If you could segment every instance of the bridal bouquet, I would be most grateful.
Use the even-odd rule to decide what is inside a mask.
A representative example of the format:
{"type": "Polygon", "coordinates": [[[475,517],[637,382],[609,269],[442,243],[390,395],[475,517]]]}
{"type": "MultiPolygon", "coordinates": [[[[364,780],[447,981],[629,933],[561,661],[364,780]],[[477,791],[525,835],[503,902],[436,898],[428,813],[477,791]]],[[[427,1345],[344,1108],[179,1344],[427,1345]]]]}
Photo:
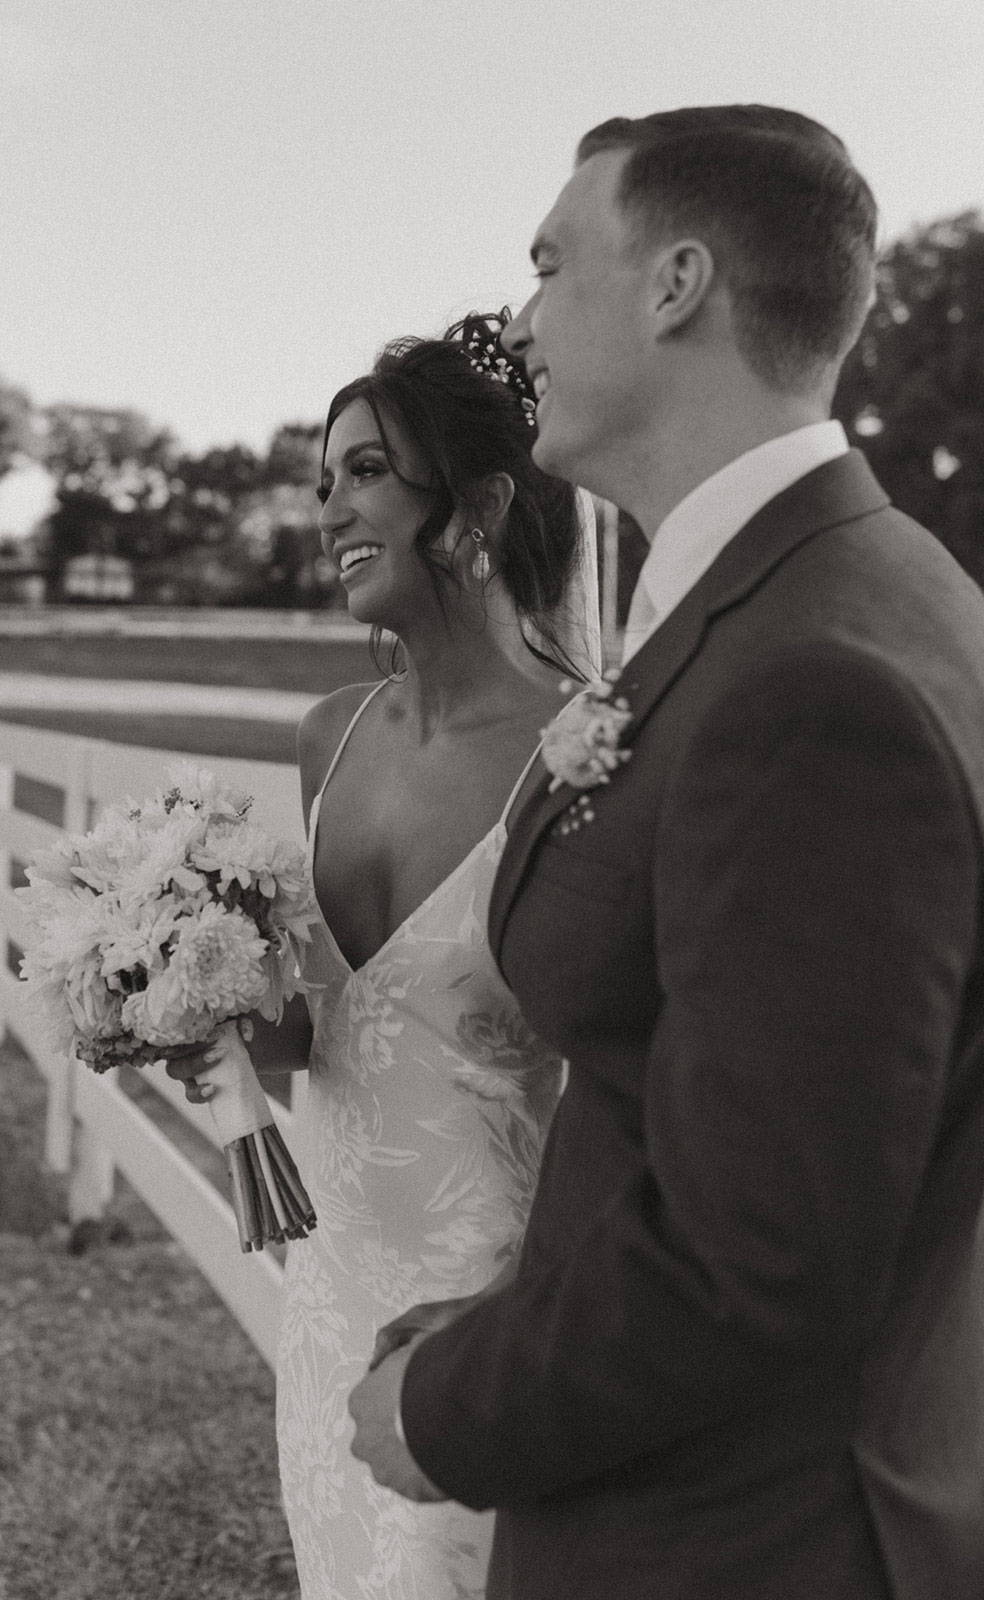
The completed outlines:
{"type": "Polygon", "coordinates": [[[313,1210],[240,1037],[236,1021],[252,1010],[279,1022],[285,1001],[301,987],[297,956],[317,913],[299,847],[265,834],[248,820],[252,800],[191,763],[168,771],[171,787],[148,800],[107,809],[90,833],[66,836],[34,857],[27,868],[28,887],[16,891],[27,913],[30,936],[21,969],[55,1050],[75,1053],[97,1072],[122,1064],[142,1065],[186,1045],[217,1041],[217,1062],[198,1080],[215,1086],[210,1106],[226,1153],[242,1250],[287,1237],[303,1237],[315,1223],[313,1210]]]}

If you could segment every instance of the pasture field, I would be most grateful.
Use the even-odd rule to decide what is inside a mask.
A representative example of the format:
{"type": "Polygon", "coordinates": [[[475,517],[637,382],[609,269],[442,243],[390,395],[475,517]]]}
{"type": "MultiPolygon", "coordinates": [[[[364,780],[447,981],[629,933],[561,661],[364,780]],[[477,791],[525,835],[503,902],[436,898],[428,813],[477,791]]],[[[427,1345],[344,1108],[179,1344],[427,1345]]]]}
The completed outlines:
{"type": "MultiPolygon", "coordinates": [[[[205,695],[197,714],[107,709],[96,712],[52,706],[4,709],[2,689],[4,672],[128,681],[211,685],[323,694],[355,681],[374,682],[379,675],[364,637],[333,629],[330,637],[319,637],[311,628],[292,634],[288,625],[279,636],[256,632],[220,632],[211,637],[199,631],[204,618],[191,633],[151,631],[67,631],[53,622],[49,632],[6,631],[0,615],[0,720],[201,756],[222,755],[290,764],[295,758],[295,723],[288,720],[211,713],[205,695]]],[[[220,629],[230,626],[218,616],[215,626],[220,629]]]]}
{"type": "Polygon", "coordinates": [[[223,631],[222,618],[216,617],[214,636],[180,631],[178,624],[172,634],[147,631],[68,632],[53,623],[51,632],[26,633],[6,631],[0,617],[0,672],[41,673],[68,676],[216,684],[325,694],[344,684],[378,676],[363,636],[339,637],[337,629],[324,639],[309,629],[292,634],[287,627],[281,636],[223,631]]]}
{"type": "Polygon", "coordinates": [[[2,683],[0,679],[0,720],[126,744],[139,745],[188,755],[219,756],[291,764],[296,758],[296,729],[294,723],[207,715],[193,716],[151,712],[123,713],[110,710],[99,713],[60,709],[10,710],[2,709],[2,683]]]}

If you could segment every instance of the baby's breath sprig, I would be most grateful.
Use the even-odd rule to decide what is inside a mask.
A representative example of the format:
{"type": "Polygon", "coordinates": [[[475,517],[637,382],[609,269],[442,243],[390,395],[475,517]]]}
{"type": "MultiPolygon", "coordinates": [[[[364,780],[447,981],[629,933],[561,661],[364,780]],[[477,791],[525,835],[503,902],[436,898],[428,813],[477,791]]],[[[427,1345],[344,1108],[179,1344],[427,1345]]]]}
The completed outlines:
{"type": "MultiPolygon", "coordinates": [[[[568,703],[543,733],[542,760],[552,775],[551,793],[564,784],[583,790],[610,782],[612,773],[630,758],[631,750],[618,748],[623,731],[631,719],[631,711],[625,696],[614,696],[614,681],[619,674],[613,670],[590,684],[568,703]]],[[[561,686],[562,692],[569,692],[571,684],[567,679],[561,686]]]]}

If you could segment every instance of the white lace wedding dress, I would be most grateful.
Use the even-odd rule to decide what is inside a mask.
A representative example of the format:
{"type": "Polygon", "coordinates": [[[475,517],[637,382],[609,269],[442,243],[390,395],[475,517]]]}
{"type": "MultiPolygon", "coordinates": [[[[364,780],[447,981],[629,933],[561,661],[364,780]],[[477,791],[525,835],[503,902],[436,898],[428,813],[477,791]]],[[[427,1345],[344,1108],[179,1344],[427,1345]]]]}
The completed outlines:
{"type": "MultiPolygon", "coordinates": [[[[326,923],[317,928],[307,973],[323,986],[311,999],[314,1038],[299,1160],[319,1220],[314,1234],[290,1247],[278,1366],[278,1431],[283,1489],[304,1600],[474,1600],[483,1596],[493,1517],[450,1504],[417,1506],[376,1485],[365,1466],[351,1457],[347,1396],[364,1372],[378,1327],[415,1303],[471,1294],[489,1283],[517,1247],[532,1200],[543,1139],[560,1089],[561,1063],[531,1036],[493,962],[485,935],[490,890],[506,837],[505,823],[524,771],[499,822],[362,967],[351,970],[326,923]]],[[[321,797],[369,696],[346,731],[312,808],[307,861],[312,862],[321,797]]]]}

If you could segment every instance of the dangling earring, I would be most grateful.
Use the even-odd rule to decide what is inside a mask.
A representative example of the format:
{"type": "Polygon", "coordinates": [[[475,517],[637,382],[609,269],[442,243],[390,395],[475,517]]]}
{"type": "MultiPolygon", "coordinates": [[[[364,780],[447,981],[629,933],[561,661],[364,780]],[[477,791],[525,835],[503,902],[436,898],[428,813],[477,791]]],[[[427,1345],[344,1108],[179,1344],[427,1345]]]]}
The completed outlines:
{"type": "Polygon", "coordinates": [[[490,571],[490,562],[486,546],[487,538],[484,532],[480,528],[476,527],[471,530],[471,535],[476,547],[472,565],[473,576],[484,586],[488,582],[490,571]]]}

